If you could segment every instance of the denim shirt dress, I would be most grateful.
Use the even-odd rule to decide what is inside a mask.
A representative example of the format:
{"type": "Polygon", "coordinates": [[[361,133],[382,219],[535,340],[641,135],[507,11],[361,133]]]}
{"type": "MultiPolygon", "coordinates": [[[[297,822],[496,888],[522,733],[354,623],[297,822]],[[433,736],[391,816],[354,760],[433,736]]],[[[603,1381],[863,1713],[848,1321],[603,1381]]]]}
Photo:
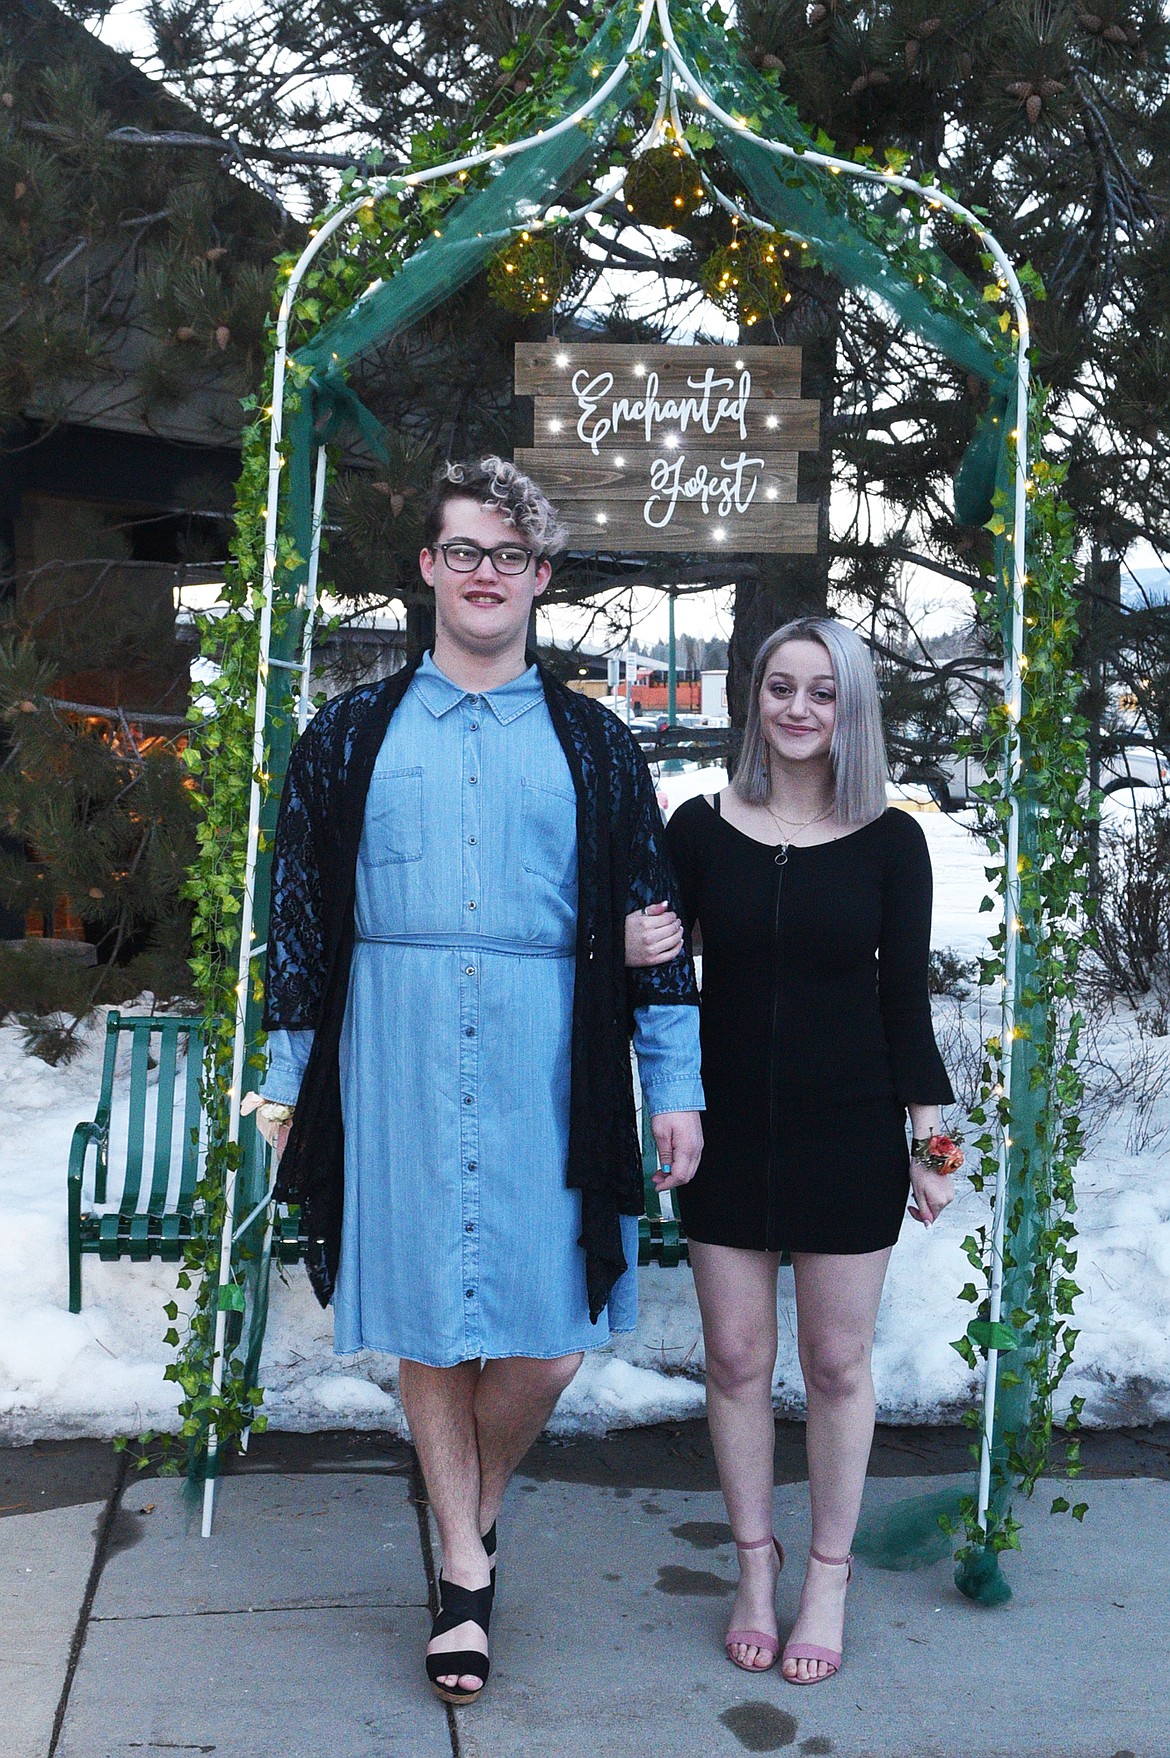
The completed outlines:
{"type": "MultiPolygon", "coordinates": [[[[549,1358],[597,1346],[636,1323],[637,1219],[621,1217],[627,1268],[596,1325],[589,1318],[581,1237],[581,1193],[565,1185],[577,890],[575,793],[535,667],[493,692],[469,694],[445,677],[428,654],[389,725],[370,784],[357,869],[356,938],[341,1047],[345,1196],[340,1268],[333,1299],[336,1351],[380,1350],[436,1366],[515,1355],[549,1358]]],[[[645,1097],[652,1113],[703,1108],[697,1008],[662,1003],[637,1009],[635,1045],[645,1097]]],[[[273,1031],[264,1096],[295,1103],[313,1033],[273,1031]]]]}

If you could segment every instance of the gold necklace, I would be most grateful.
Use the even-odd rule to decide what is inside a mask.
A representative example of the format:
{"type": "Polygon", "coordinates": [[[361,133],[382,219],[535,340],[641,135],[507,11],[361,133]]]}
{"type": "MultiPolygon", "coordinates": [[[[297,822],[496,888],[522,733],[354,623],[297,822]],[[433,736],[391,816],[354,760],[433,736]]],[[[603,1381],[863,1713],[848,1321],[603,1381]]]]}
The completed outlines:
{"type": "MultiPolygon", "coordinates": [[[[832,814],[835,809],[835,801],[810,819],[800,822],[784,819],[782,815],[776,812],[769,802],[764,802],[765,809],[783,834],[785,822],[789,824],[797,832],[823,820],[832,814]]],[[[791,837],[784,837],[785,842],[790,842],[791,837]]]]}

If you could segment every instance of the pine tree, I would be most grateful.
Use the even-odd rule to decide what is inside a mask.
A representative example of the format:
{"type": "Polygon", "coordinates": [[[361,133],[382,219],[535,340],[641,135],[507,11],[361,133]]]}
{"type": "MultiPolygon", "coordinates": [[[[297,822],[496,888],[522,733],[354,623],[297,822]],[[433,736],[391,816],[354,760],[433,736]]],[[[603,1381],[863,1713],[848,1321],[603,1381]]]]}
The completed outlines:
{"type": "Polygon", "coordinates": [[[78,1029],[98,1003],[124,1000],[148,989],[162,998],[190,993],[186,956],[188,911],[180,890],[194,853],[194,817],[177,745],[182,716],[81,713],[58,699],[61,670],[75,664],[81,647],[89,664],[126,663],[126,648],[141,642],[141,607],[129,604],[121,624],[108,607],[100,622],[74,624],[72,642],[0,635],[0,726],[6,734],[0,765],[0,824],[10,832],[0,850],[0,896],[20,913],[39,912],[49,936],[63,898],[80,917],[96,950],[96,967],[39,956],[36,942],[0,953],[0,1018],[13,1011],[27,1028],[29,1046],[52,1062],[67,1056],[78,1046],[78,1029]]]}
{"type": "MultiPolygon", "coordinates": [[[[141,428],[191,409],[209,439],[234,440],[243,420],[238,400],[262,371],[275,251],[299,231],[277,199],[222,169],[222,155],[138,144],[137,135],[202,127],[199,118],[46,0],[24,0],[0,21],[0,472],[69,422],[116,425],[129,414],[141,428]],[[137,130],[133,146],[117,134],[137,130]]],[[[0,951],[0,1015],[13,1010],[28,1023],[35,1047],[52,1058],[69,1053],[92,1006],[149,988],[166,995],[185,990],[186,911],[177,888],[193,853],[191,800],[175,750],[185,717],[186,664],[175,643],[175,613],[168,570],[135,557],[126,525],[69,498],[70,483],[62,480],[52,522],[61,553],[17,566],[5,530],[0,555],[0,899],[6,936],[18,936],[30,911],[50,937],[62,909],[96,947],[97,966],[39,956],[35,946],[0,951]]]]}

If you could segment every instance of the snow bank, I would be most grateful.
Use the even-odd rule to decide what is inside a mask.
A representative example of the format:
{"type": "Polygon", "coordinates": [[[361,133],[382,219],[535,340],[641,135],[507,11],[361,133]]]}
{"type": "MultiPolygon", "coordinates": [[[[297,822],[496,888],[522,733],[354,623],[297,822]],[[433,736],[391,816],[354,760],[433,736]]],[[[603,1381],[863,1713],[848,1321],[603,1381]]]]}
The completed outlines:
{"type": "MultiPolygon", "coordinates": [[[[95,1112],[104,1034],[99,1021],[72,1066],[53,1069],[23,1054],[15,1026],[0,1032],[0,1441],[123,1433],[173,1426],[176,1392],[164,1380],[163,1303],[174,1297],[175,1266],[83,1259],[83,1313],[67,1313],[65,1178],[73,1124],[95,1112]]],[[[1170,1417],[1170,1189],[1164,1147],[1170,1140],[1170,1040],[1140,1039],[1124,1022],[1111,1021],[1095,1038],[1090,1150],[1080,1175],[1080,1344],[1062,1396],[1084,1395],[1087,1421],[1101,1425],[1141,1423],[1170,1417]],[[1112,1095],[1138,1067],[1141,1102],[1112,1095]]],[[[930,1231],[907,1219],[893,1262],[878,1327],[875,1366],[879,1415],[888,1422],[929,1423],[951,1420],[973,1397],[972,1377],[949,1345],[970,1316],[956,1295],[971,1274],[959,1248],[984,1214],[981,1200],[961,1180],[959,1198],[930,1231]]],[[[555,1414],[556,1433],[595,1431],[699,1415],[703,1408],[701,1333],[690,1272],[643,1269],[639,1331],[590,1357],[555,1414]]],[[[331,1351],[331,1317],[318,1307],[299,1267],[275,1281],[263,1371],[269,1420],[280,1428],[377,1427],[404,1433],[394,1360],[370,1354],[340,1360],[331,1351]]],[[[936,871],[935,942],[973,958],[991,917],[977,913],[983,890],[983,852],[958,820],[922,813],[936,871]]],[[[802,1409],[791,1272],[781,1272],[779,1300],[780,1344],[775,1384],[777,1408],[795,1415],[802,1409]]],[[[978,1002],[939,1004],[939,1031],[955,1056],[979,1036],[978,1002]]],[[[117,1085],[114,1128],[126,1112],[125,1070],[117,1085]]]]}

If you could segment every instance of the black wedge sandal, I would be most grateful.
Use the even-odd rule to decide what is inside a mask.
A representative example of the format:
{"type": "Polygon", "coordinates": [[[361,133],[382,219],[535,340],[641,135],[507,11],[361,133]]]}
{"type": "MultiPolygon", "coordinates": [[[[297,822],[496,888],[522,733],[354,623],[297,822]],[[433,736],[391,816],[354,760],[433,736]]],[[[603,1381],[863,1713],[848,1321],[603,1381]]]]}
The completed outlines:
{"type": "MultiPolygon", "coordinates": [[[[456,1706],[469,1704],[478,1698],[487,1682],[490,1670],[490,1658],[482,1651],[467,1650],[428,1654],[425,1661],[427,1675],[433,1691],[442,1701],[456,1706]],[[472,1691],[445,1686],[439,1682],[440,1676],[473,1674],[481,1683],[472,1691]]],[[[448,1581],[440,1574],[439,1581],[440,1610],[432,1624],[430,1641],[467,1621],[475,1622],[481,1629],[486,1639],[489,1633],[494,1584],[473,1590],[448,1581]]]]}
{"type": "Polygon", "coordinates": [[[494,1522],[488,1531],[482,1535],[481,1541],[488,1556],[491,1585],[494,1589],[496,1574],[496,1564],[498,1547],[496,1522],[494,1522]]]}

